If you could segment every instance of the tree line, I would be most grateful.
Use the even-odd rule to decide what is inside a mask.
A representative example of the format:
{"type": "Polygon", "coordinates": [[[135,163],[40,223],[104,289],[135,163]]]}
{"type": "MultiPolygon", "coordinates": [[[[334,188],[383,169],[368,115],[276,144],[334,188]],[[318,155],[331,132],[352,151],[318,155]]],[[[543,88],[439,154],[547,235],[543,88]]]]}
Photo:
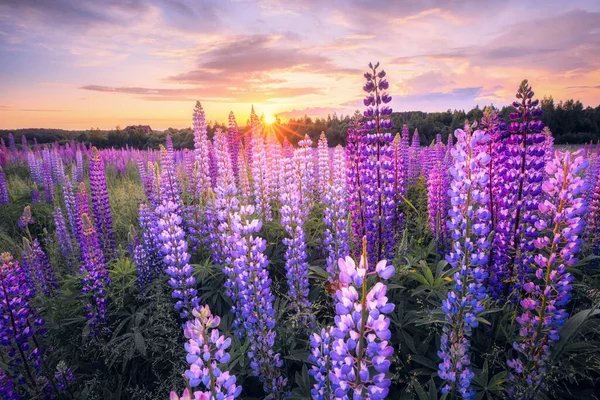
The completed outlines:
{"type": "MultiPolygon", "coordinates": [[[[113,147],[122,148],[127,146],[141,149],[156,148],[164,142],[166,135],[171,135],[176,148],[193,148],[193,132],[191,128],[178,129],[170,128],[164,131],[155,131],[148,134],[140,130],[124,130],[117,127],[113,130],[105,131],[94,128],[82,131],[36,128],[12,130],[0,130],[0,137],[8,144],[8,134],[13,133],[16,143],[20,145],[21,136],[25,135],[31,144],[35,138],[38,144],[57,142],[63,143],[72,140],[79,141],[101,148],[113,147]]],[[[579,101],[571,100],[556,102],[550,97],[542,99],[541,106],[543,111],[542,120],[552,131],[556,144],[581,144],[600,140],[600,105],[594,108],[585,106],[579,101]]],[[[409,127],[411,134],[415,129],[419,130],[421,145],[429,145],[439,132],[445,142],[451,132],[464,126],[466,120],[470,121],[479,120],[483,114],[483,109],[477,106],[467,112],[460,110],[448,110],[444,112],[432,112],[412,111],[392,113],[391,119],[394,123],[393,134],[400,132],[405,124],[409,127]]],[[[324,118],[314,118],[307,116],[277,122],[267,129],[272,130],[280,140],[288,139],[294,145],[307,134],[315,143],[322,132],[326,133],[330,146],[346,145],[347,131],[350,125],[351,116],[338,115],[334,113],[324,118]]],[[[211,138],[216,128],[228,129],[225,125],[214,122],[208,122],[208,134],[211,138]]],[[[504,106],[499,110],[502,117],[509,123],[509,114],[516,110],[511,106],[504,106]]],[[[245,135],[251,130],[247,124],[238,128],[241,135],[245,135]]]]}

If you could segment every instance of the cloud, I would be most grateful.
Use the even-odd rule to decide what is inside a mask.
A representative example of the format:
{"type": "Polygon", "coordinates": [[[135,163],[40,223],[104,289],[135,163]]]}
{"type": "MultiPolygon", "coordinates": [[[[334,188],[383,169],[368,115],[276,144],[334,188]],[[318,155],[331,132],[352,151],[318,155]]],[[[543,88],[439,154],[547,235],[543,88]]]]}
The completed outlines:
{"type": "Polygon", "coordinates": [[[587,85],[582,85],[580,86],[568,86],[567,89],[600,89],[600,85],[593,86],[587,85]]]}
{"type": "Polygon", "coordinates": [[[219,86],[213,86],[201,88],[183,88],[176,89],[133,87],[116,87],[97,85],[86,85],[79,89],[97,92],[126,94],[135,95],[145,100],[154,101],[194,101],[198,99],[203,101],[226,102],[259,102],[285,98],[291,98],[309,95],[322,94],[322,89],[310,87],[281,87],[249,89],[243,90],[233,89],[229,89],[219,86]]]}

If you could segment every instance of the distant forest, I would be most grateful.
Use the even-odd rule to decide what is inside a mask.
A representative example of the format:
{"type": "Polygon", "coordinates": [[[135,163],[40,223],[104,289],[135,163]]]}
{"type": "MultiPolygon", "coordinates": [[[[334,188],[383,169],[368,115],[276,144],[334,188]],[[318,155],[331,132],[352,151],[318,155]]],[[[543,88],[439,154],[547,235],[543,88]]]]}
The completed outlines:
{"type": "MultiPolygon", "coordinates": [[[[171,135],[176,148],[193,148],[193,132],[191,128],[181,129],[170,128],[165,131],[155,131],[148,134],[139,129],[127,130],[117,129],[106,131],[95,129],[83,131],[71,131],[59,129],[34,129],[0,130],[0,137],[6,141],[9,133],[13,133],[17,145],[25,134],[30,142],[35,138],[38,143],[64,142],[73,140],[82,141],[100,148],[112,147],[119,148],[127,146],[135,148],[157,148],[164,140],[167,134],[171,135]]],[[[572,100],[555,103],[552,98],[543,98],[542,103],[543,114],[542,120],[553,132],[556,144],[579,144],[600,141],[600,107],[584,107],[581,102],[572,100]]],[[[399,132],[406,123],[412,133],[415,128],[419,130],[421,145],[428,145],[439,132],[445,142],[449,133],[464,126],[465,120],[473,121],[482,118],[483,109],[478,106],[467,112],[460,110],[427,113],[419,111],[397,112],[392,113],[391,118],[394,123],[393,133],[399,132]]],[[[330,146],[345,145],[350,116],[339,116],[334,114],[324,118],[312,118],[307,116],[300,118],[293,118],[285,122],[278,121],[273,126],[273,130],[282,141],[285,137],[294,145],[307,133],[315,144],[321,132],[325,132],[330,146]]],[[[226,130],[227,126],[209,121],[208,132],[210,137],[218,126],[226,130]]],[[[509,122],[509,113],[514,111],[513,106],[505,106],[499,112],[509,122]]],[[[240,125],[239,129],[242,134],[249,131],[249,127],[240,125]]]]}

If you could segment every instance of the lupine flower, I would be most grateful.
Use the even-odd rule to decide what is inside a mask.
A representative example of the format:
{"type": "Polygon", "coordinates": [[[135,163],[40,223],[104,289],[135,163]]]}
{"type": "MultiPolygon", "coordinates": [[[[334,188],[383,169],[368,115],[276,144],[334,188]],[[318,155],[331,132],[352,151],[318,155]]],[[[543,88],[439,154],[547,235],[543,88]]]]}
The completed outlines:
{"type": "Polygon", "coordinates": [[[421,173],[420,140],[420,136],[418,130],[419,129],[415,129],[412,136],[411,145],[409,151],[410,164],[409,177],[409,184],[415,184],[417,180],[421,173]]]}
{"type": "Polygon", "coordinates": [[[488,239],[490,214],[487,207],[489,202],[487,165],[489,161],[489,155],[483,151],[490,135],[480,129],[474,132],[459,130],[454,131],[457,141],[452,153],[455,162],[450,172],[453,178],[449,192],[451,204],[448,224],[453,242],[452,249],[446,258],[452,267],[460,269],[454,275],[454,290],[449,291],[447,299],[442,302],[442,309],[446,315],[447,324],[444,325],[440,350],[437,355],[443,360],[439,365],[438,375],[445,381],[441,393],[453,392],[465,399],[472,399],[476,393],[471,389],[471,381],[474,375],[470,366],[469,348],[472,329],[478,326],[477,317],[484,309],[482,302],[487,295],[483,283],[487,276],[486,270],[489,245],[488,239]]]}
{"type": "Polygon", "coordinates": [[[316,364],[311,367],[309,374],[315,379],[316,383],[311,391],[312,398],[316,400],[328,400],[334,398],[334,393],[333,386],[330,379],[330,374],[333,369],[333,364],[331,360],[331,349],[334,339],[331,335],[332,327],[321,329],[320,333],[313,333],[310,338],[311,354],[307,359],[316,364]]]}
{"type": "Polygon", "coordinates": [[[285,185],[280,194],[281,209],[280,207],[281,223],[287,235],[282,241],[286,247],[286,251],[284,255],[286,274],[289,289],[290,305],[302,325],[312,327],[315,323],[313,314],[308,296],[309,292],[308,269],[304,224],[308,215],[307,202],[304,198],[307,194],[302,192],[302,165],[305,161],[305,153],[297,149],[292,160],[285,166],[286,172],[286,180],[285,185]]]}
{"type": "Polygon", "coordinates": [[[7,188],[6,180],[5,176],[4,171],[0,165],[0,204],[4,204],[5,205],[9,204],[10,200],[9,195],[7,188]]]}
{"type": "Polygon", "coordinates": [[[318,177],[317,181],[318,183],[318,195],[320,200],[322,201],[328,189],[331,180],[330,175],[331,175],[330,166],[329,151],[327,139],[324,132],[320,136],[318,143],[318,177]]]}
{"type": "Polygon", "coordinates": [[[231,400],[241,395],[242,387],[236,385],[236,376],[220,369],[229,362],[230,356],[227,350],[231,344],[231,339],[221,335],[218,329],[220,318],[212,315],[208,306],[204,306],[199,309],[193,309],[192,313],[195,318],[187,322],[184,329],[184,335],[188,340],[185,346],[187,353],[186,359],[191,367],[185,372],[185,376],[188,380],[190,386],[194,388],[202,384],[206,390],[194,391],[195,398],[231,400]]]}
{"type": "Polygon", "coordinates": [[[240,134],[235,117],[234,113],[231,111],[228,118],[228,134],[227,138],[231,160],[235,177],[237,182],[238,176],[238,159],[240,151],[242,147],[240,134]]]}
{"type": "Polygon", "coordinates": [[[361,399],[366,398],[374,400],[387,398],[391,381],[385,377],[389,370],[394,349],[387,344],[392,334],[389,329],[390,321],[385,315],[394,311],[394,304],[388,303],[386,295],[387,286],[379,281],[369,288],[369,276],[378,274],[381,279],[389,279],[394,273],[394,268],[384,260],[380,261],[373,272],[369,272],[366,245],[363,240],[363,253],[358,268],[352,258],[340,259],[339,263],[341,288],[336,291],[335,324],[330,334],[333,339],[330,355],[332,366],[329,378],[335,398],[348,398],[361,399]]]}
{"type": "Polygon", "coordinates": [[[83,182],[84,178],[84,177],[83,154],[82,154],[81,150],[77,150],[76,155],[76,165],[75,172],[76,170],[75,177],[77,182],[83,182]]]}
{"type": "Polygon", "coordinates": [[[240,211],[229,215],[232,234],[230,240],[231,256],[236,287],[234,302],[233,312],[236,316],[233,326],[238,336],[246,335],[250,341],[250,349],[248,353],[250,360],[250,366],[255,376],[259,377],[267,394],[267,399],[282,399],[287,381],[281,374],[280,368],[284,365],[279,354],[273,351],[276,333],[275,329],[275,310],[273,306],[274,297],[271,292],[270,281],[267,268],[268,260],[264,254],[266,247],[265,240],[254,235],[260,230],[262,224],[260,220],[247,218],[255,212],[252,205],[240,207],[240,211]]]}
{"type": "Polygon", "coordinates": [[[362,237],[366,236],[365,215],[365,206],[363,190],[364,183],[362,178],[364,168],[366,153],[364,149],[365,144],[361,137],[362,128],[361,117],[357,110],[351,121],[348,130],[348,135],[346,151],[347,165],[347,177],[348,199],[350,218],[352,225],[352,236],[354,249],[360,249],[362,237]]]}
{"type": "Polygon", "coordinates": [[[350,250],[348,232],[348,223],[347,218],[348,212],[346,204],[348,195],[347,191],[345,178],[347,174],[346,167],[346,160],[343,149],[339,144],[334,151],[332,168],[333,174],[333,178],[328,182],[326,192],[323,200],[325,204],[323,221],[326,225],[323,242],[327,252],[326,267],[329,276],[328,278],[331,283],[338,275],[338,264],[337,260],[342,259],[349,255],[350,250]]]}
{"type": "Polygon", "coordinates": [[[13,382],[10,377],[6,375],[0,367],[0,398],[7,400],[20,400],[21,397],[15,388],[13,382]]]}
{"type": "Polygon", "coordinates": [[[103,255],[98,236],[87,214],[82,214],[80,218],[81,222],[81,231],[80,241],[81,255],[83,262],[80,271],[83,289],[82,290],[83,294],[87,296],[89,301],[85,306],[86,316],[89,322],[91,330],[91,335],[108,334],[110,331],[107,325],[106,316],[107,305],[106,290],[110,283],[110,277],[104,263],[103,255]]]}
{"type": "Polygon", "coordinates": [[[162,244],[162,252],[164,256],[164,262],[166,266],[166,273],[170,276],[169,283],[173,289],[172,297],[176,299],[175,309],[179,312],[182,319],[188,319],[191,309],[198,306],[199,299],[197,298],[196,281],[192,274],[193,269],[189,262],[190,256],[187,251],[188,247],[185,237],[185,233],[181,227],[182,223],[182,219],[178,212],[179,206],[171,201],[165,201],[155,210],[159,217],[158,226],[159,238],[162,244]]]}
{"type": "Polygon", "coordinates": [[[73,247],[72,240],[67,228],[63,213],[60,207],[56,207],[52,213],[55,226],[56,234],[61,251],[64,257],[68,258],[72,255],[73,251],[73,247]]]}
{"type": "Polygon", "coordinates": [[[194,110],[193,117],[194,143],[194,152],[196,161],[199,163],[199,167],[197,171],[198,175],[196,178],[197,185],[197,194],[201,199],[206,197],[211,186],[210,176],[209,155],[209,141],[207,135],[207,130],[205,114],[200,102],[197,102],[194,110]]]}
{"type": "Polygon", "coordinates": [[[52,173],[51,164],[49,158],[49,152],[46,150],[44,150],[44,154],[42,159],[42,163],[43,183],[46,203],[52,204],[54,200],[54,183],[52,177],[52,173]]]}
{"type": "Polygon", "coordinates": [[[115,251],[115,244],[110,205],[108,194],[103,160],[95,146],[92,150],[92,156],[90,160],[90,187],[91,199],[95,228],[99,238],[105,261],[109,261],[114,257],[115,251]]]}
{"type": "Polygon", "coordinates": [[[25,206],[22,214],[19,219],[17,223],[17,226],[22,229],[29,227],[27,226],[34,223],[34,221],[32,215],[30,206],[25,206]]]}
{"type": "Polygon", "coordinates": [[[34,277],[37,285],[46,296],[51,296],[58,287],[53,268],[48,258],[42,248],[37,238],[35,238],[31,243],[28,239],[23,238],[24,247],[22,261],[23,270],[27,273],[29,277],[34,277]]]}
{"type": "Polygon", "coordinates": [[[152,212],[146,204],[140,203],[138,212],[139,218],[139,223],[141,232],[139,244],[141,248],[134,248],[134,260],[137,258],[136,264],[138,268],[138,285],[140,288],[144,287],[163,272],[165,267],[161,250],[161,243],[159,238],[158,219],[156,213],[152,212]]]}
{"type": "Polygon", "coordinates": [[[384,258],[394,258],[395,242],[394,225],[396,217],[395,189],[393,166],[393,150],[391,144],[393,137],[387,130],[392,128],[393,124],[389,118],[393,110],[386,104],[391,101],[391,97],[386,91],[389,85],[385,78],[386,74],[383,70],[378,71],[379,62],[374,67],[369,63],[370,72],[365,73],[366,83],[363,89],[367,94],[364,101],[366,108],[363,114],[366,120],[361,131],[365,144],[362,150],[365,154],[362,172],[362,181],[364,208],[364,221],[369,259],[371,263],[384,258]]]}
{"type": "Polygon", "coordinates": [[[498,193],[494,194],[498,200],[496,213],[496,231],[494,237],[494,266],[490,278],[491,288],[495,296],[508,296],[511,290],[516,290],[527,282],[533,260],[534,242],[538,233],[535,225],[540,219],[538,206],[543,178],[544,162],[544,149],[545,135],[541,132],[544,127],[543,123],[537,119],[542,115],[538,100],[533,100],[534,93],[526,80],[521,83],[516,96],[519,100],[512,104],[518,110],[510,115],[512,121],[508,127],[508,136],[505,140],[505,156],[503,165],[498,165],[498,173],[502,175],[504,183],[499,187],[498,193]]]}
{"type": "Polygon", "coordinates": [[[42,352],[34,340],[34,335],[43,335],[47,332],[44,327],[45,321],[38,316],[29,304],[36,291],[26,278],[25,273],[9,253],[1,253],[0,258],[0,344],[7,348],[8,362],[11,374],[20,384],[27,382],[35,388],[39,370],[42,365],[42,352]]]}
{"type": "Polygon", "coordinates": [[[506,362],[513,371],[508,375],[512,383],[508,391],[510,397],[516,399],[533,399],[538,391],[544,387],[544,380],[553,342],[559,341],[559,330],[568,318],[567,305],[571,297],[573,277],[566,271],[567,267],[574,265],[578,260],[576,256],[581,247],[584,222],[581,217],[586,211],[583,195],[586,189],[586,183],[579,175],[588,166],[588,162],[583,156],[583,149],[574,153],[557,151],[554,158],[545,168],[549,178],[543,182],[542,188],[548,199],[538,205],[540,212],[551,215],[553,224],[548,226],[542,219],[535,224],[540,234],[533,243],[539,251],[534,258],[536,269],[534,274],[535,278],[523,285],[524,296],[519,303],[522,313],[515,319],[520,327],[519,334],[521,339],[513,345],[521,357],[506,362]]]}
{"type": "Polygon", "coordinates": [[[69,382],[75,381],[76,377],[71,368],[69,368],[65,362],[61,360],[57,365],[55,371],[54,376],[56,383],[58,389],[62,391],[69,391],[69,382]]]}
{"type": "Polygon", "coordinates": [[[269,167],[265,161],[266,157],[266,152],[264,140],[258,126],[254,128],[251,134],[252,151],[251,166],[252,180],[254,199],[254,203],[257,213],[262,216],[265,221],[272,221],[272,213],[270,201],[271,195],[271,182],[268,181],[268,171],[269,167]]]}
{"type": "Polygon", "coordinates": [[[427,182],[428,201],[427,204],[429,226],[434,238],[438,244],[439,249],[445,249],[445,242],[448,237],[447,227],[445,222],[449,204],[447,200],[450,179],[444,158],[445,154],[439,150],[444,149],[443,144],[438,143],[435,151],[427,158],[432,158],[432,165],[429,171],[427,182]]]}

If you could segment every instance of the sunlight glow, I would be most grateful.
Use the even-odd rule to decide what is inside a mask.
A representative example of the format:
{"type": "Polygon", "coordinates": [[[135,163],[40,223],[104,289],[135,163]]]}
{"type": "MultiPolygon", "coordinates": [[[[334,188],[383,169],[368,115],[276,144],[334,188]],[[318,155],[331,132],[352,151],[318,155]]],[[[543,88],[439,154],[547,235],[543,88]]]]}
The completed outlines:
{"type": "Polygon", "coordinates": [[[271,114],[266,114],[264,120],[265,123],[269,125],[273,124],[276,120],[275,116],[274,116],[271,114]]]}

